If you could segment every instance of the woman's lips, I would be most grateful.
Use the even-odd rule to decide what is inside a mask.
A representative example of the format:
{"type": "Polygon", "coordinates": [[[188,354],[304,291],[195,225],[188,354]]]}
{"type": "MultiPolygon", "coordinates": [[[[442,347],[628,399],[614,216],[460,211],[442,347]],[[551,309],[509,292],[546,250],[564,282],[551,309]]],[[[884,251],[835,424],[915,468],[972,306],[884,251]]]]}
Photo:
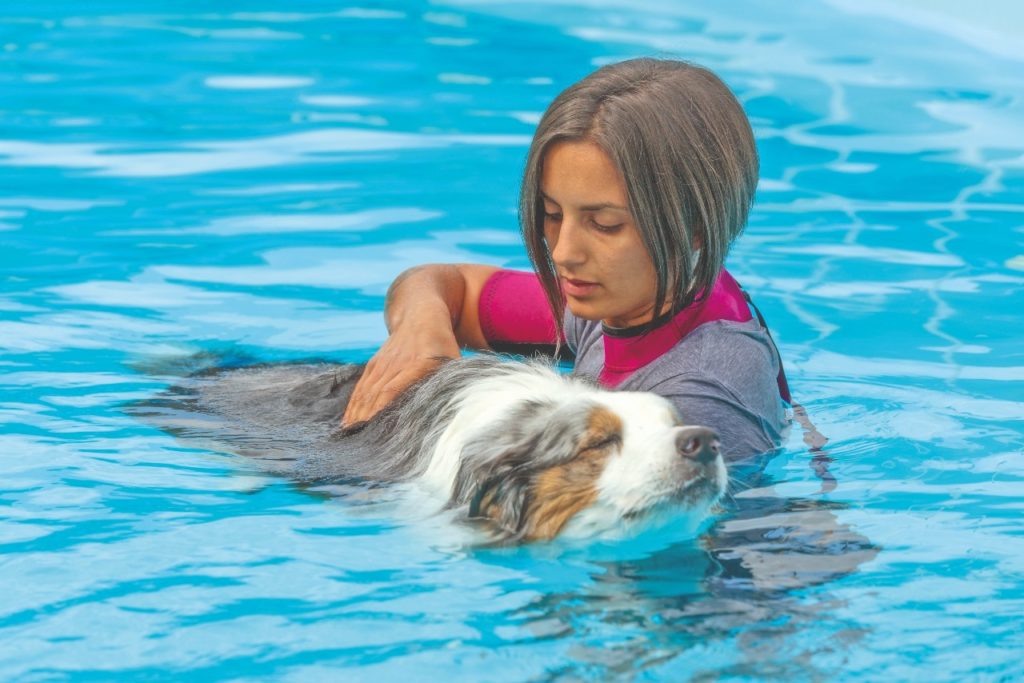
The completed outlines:
{"type": "Polygon", "coordinates": [[[594,282],[569,278],[562,276],[562,282],[563,290],[566,295],[577,297],[583,297],[592,293],[599,285],[594,282]]]}

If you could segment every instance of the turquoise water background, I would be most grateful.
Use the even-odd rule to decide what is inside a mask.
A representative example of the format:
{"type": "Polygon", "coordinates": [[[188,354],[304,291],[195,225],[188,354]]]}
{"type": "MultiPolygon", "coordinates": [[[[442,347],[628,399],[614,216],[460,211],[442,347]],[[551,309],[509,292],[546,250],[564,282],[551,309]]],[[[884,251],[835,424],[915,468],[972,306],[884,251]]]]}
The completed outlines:
{"type": "Polygon", "coordinates": [[[1024,317],[1024,54],[1013,37],[1024,16],[956,18],[952,3],[666,3],[654,1],[303,3],[118,2],[5,4],[0,11],[0,657],[2,680],[667,680],[1024,680],[1024,317]],[[415,520],[385,505],[310,495],[230,454],[176,440],[124,413],[125,403],[153,396],[169,381],[142,370],[155,358],[228,349],[271,361],[317,356],[364,361],[383,340],[382,294],[400,270],[425,261],[473,261],[528,268],[514,218],[519,175],[533,126],[554,94],[598,65],[637,55],[681,56],[715,68],[738,93],[754,123],[762,156],[762,182],[749,227],[730,257],[730,270],[751,291],[776,333],[795,394],[830,443],[811,453],[800,427],[700,538],[656,545],[558,543],[508,550],[480,550],[458,543],[444,520],[415,520]]]}

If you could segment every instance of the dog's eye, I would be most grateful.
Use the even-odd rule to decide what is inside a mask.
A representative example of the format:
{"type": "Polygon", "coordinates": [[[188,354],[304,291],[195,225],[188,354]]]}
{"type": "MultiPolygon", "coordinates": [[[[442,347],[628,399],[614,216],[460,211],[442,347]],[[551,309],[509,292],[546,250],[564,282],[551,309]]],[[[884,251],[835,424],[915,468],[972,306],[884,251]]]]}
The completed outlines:
{"type": "Polygon", "coordinates": [[[583,445],[580,452],[593,451],[598,451],[621,445],[622,441],[622,436],[618,433],[611,433],[583,445]]]}

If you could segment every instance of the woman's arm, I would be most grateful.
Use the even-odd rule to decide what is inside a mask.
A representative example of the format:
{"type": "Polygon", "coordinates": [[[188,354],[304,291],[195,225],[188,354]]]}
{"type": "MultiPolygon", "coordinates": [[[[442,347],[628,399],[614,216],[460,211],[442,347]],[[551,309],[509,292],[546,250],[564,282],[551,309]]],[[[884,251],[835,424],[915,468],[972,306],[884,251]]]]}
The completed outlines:
{"type": "Polygon", "coordinates": [[[480,294],[486,282],[499,269],[491,266],[472,264],[428,265],[415,267],[402,273],[389,288],[385,305],[385,319],[389,332],[389,337],[369,362],[351,397],[342,420],[342,425],[352,425],[369,419],[410,385],[433,371],[439,363],[439,358],[457,358],[463,346],[478,349],[490,348],[481,328],[479,306],[480,294]]]}

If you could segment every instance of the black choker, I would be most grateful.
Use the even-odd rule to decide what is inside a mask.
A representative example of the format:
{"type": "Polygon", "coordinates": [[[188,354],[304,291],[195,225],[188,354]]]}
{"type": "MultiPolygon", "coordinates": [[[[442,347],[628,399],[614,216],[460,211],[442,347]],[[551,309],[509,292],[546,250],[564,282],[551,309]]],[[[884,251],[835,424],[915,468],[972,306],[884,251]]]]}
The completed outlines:
{"type": "Polygon", "coordinates": [[[650,332],[664,325],[670,321],[675,317],[675,313],[670,312],[660,316],[649,322],[627,327],[612,327],[602,321],[602,330],[605,335],[617,338],[630,338],[640,336],[650,332]]]}

